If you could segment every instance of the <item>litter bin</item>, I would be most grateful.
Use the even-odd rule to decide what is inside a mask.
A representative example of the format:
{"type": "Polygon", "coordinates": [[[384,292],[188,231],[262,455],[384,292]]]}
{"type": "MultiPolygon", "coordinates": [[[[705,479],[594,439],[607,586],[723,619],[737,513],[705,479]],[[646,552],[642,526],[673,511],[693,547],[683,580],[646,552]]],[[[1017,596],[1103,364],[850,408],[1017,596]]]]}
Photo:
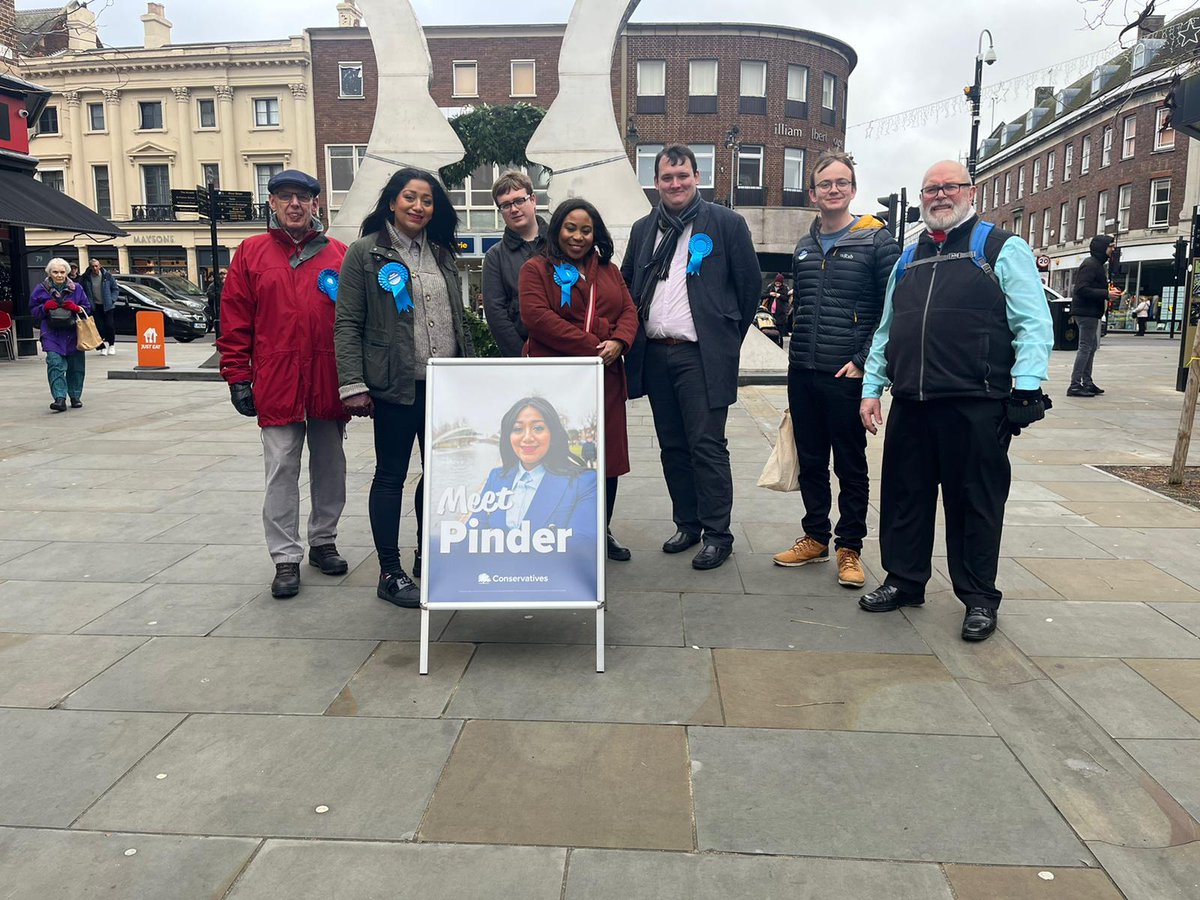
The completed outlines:
{"type": "Polygon", "coordinates": [[[1078,327],[1070,313],[1070,300],[1048,300],[1052,318],[1054,337],[1053,350],[1074,350],[1078,348],[1079,338],[1078,327]]]}

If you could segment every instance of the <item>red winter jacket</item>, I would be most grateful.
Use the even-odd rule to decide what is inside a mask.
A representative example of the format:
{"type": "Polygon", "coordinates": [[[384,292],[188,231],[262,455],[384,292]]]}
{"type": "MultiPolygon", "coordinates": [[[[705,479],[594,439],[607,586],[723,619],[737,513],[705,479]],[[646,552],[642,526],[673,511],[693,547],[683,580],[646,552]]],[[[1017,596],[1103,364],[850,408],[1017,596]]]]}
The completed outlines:
{"type": "Polygon", "coordinates": [[[340,397],[333,339],[335,303],[318,289],[318,276],[324,269],[339,271],[347,246],[315,231],[298,247],[282,229],[272,227],[267,233],[249,238],[239,246],[229,267],[222,292],[220,313],[221,335],[216,344],[221,355],[220,372],[228,384],[252,381],[259,426],[278,426],[304,421],[307,417],[348,422],[340,397]]]}

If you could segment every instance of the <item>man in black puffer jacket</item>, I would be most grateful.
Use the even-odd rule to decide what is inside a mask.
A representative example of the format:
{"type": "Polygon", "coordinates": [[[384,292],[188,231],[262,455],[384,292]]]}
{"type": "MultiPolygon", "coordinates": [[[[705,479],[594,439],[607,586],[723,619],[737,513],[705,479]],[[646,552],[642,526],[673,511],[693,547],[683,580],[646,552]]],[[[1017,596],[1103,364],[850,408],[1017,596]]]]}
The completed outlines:
{"type": "Polygon", "coordinates": [[[1093,363],[1100,336],[1100,320],[1105,314],[1108,300],[1120,298],[1120,291],[1110,291],[1106,264],[1113,251],[1114,238],[1107,235],[1096,235],[1090,243],[1090,256],[1081,263],[1076,273],[1072,296],[1071,312],[1076,321],[1079,334],[1078,348],[1067,397],[1092,397],[1105,392],[1094,384],[1092,376],[1093,363]]]}
{"type": "Polygon", "coordinates": [[[901,250],[882,222],[870,216],[857,217],[848,210],[857,193],[853,159],[842,151],[822,153],[810,176],[810,198],[821,213],[808,234],[800,239],[793,258],[793,331],[789,351],[788,396],[800,467],[800,488],[805,508],[803,533],[791,548],[773,556],[776,564],[789,567],[827,560],[829,541],[835,534],[839,584],[851,588],[862,587],[866,578],[859,559],[866,530],[869,489],[865,434],[859,416],[863,371],[873,335],[880,318],[889,276],[901,250]],[[839,485],[839,519],[835,531],[830,523],[831,489],[828,466],[831,450],[839,485]]]}

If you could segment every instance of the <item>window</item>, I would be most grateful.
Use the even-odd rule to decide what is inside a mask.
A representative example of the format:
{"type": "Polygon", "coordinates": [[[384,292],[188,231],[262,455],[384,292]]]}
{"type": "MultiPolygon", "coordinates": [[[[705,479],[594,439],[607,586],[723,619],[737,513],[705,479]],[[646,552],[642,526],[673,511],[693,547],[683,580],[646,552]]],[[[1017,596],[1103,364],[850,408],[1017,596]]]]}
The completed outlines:
{"type": "Polygon", "coordinates": [[[339,208],[355,179],[366,153],[366,145],[326,145],[326,167],[330,208],[335,210],[339,208]]]}
{"type": "Polygon", "coordinates": [[[532,60],[512,60],[510,64],[511,97],[536,97],[536,62],[532,60]]]}
{"type": "Polygon", "coordinates": [[[163,130],[163,110],[161,101],[139,101],[138,105],[139,115],[139,122],[138,129],[143,130],[163,130]]]}
{"type": "Polygon", "coordinates": [[[1102,140],[1102,146],[1101,167],[1108,166],[1111,162],[1111,154],[1113,138],[1113,130],[1111,126],[1108,126],[1103,129],[1102,140]]]}
{"type": "Polygon", "coordinates": [[[993,180],[993,193],[992,204],[993,208],[997,208],[1000,204],[999,202],[1000,192],[1000,179],[997,175],[993,180]]]}
{"type": "Polygon", "coordinates": [[[201,163],[201,170],[202,175],[201,184],[204,186],[219,190],[220,188],[220,176],[218,163],[201,163]]]}
{"type": "Polygon", "coordinates": [[[38,173],[39,180],[45,185],[61,193],[65,193],[65,175],[63,170],[40,170],[38,173]]]}
{"type": "Polygon", "coordinates": [[[478,97],[477,63],[473,61],[456,61],[452,63],[453,86],[453,97],[478,97]]]}
{"type": "Polygon", "coordinates": [[[698,187],[702,189],[712,189],[714,185],[715,159],[715,144],[690,144],[690,148],[696,157],[699,172],[698,179],[698,187]]]}
{"type": "Polygon", "coordinates": [[[280,126],[280,115],[279,98],[256,98],[253,101],[255,128],[276,127],[280,126]]]}
{"type": "Polygon", "coordinates": [[[979,191],[978,195],[981,199],[981,204],[980,213],[986,213],[987,209],[988,192],[985,185],[983,189],[979,191]]]}
{"type": "Polygon", "coordinates": [[[1148,223],[1149,228],[1168,227],[1169,221],[1171,178],[1164,178],[1152,179],[1150,187],[1150,203],[1148,223]]]}
{"type": "Polygon", "coordinates": [[[1013,225],[1012,230],[1013,234],[1020,236],[1022,232],[1023,213],[1019,210],[1015,210],[1013,216],[1013,225]]]}
{"type": "Polygon", "coordinates": [[[663,150],[664,146],[660,144],[638,144],[637,149],[636,163],[639,183],[643,188],[654,188],[655,160],[657,154],[663,150]]]}
{"type": "Polygon", "coordinates": [[[1108,191],[1102,191],[1098,193],[1097,210],[1097,220],[1096,235],[1104,234],[1106,229],[1106,224],[1108,201],[1108,191]]]}
{"type": "Polygon", "coordinates": [[[795,65],[788,65],[787,73],[786,116],[797,118],[807,118],[808,113],[807,108],[809,69],[803,66],[795,65]]]}
{"type": "Polygon", "coordinates": [[[741,61],[740,73],[739,112],[746,114],[766,114],[767,63],[763,61],[741,61]]]}
{"type": "Polygon", "coordinates": [[[1052,221],[1050,208],[1046,208],[1043,212],[1042,217],[1041,248],[1049,247],[1050,239],[1051,223],[1052,221]]]}
{"type": "Polygon", "coordinates": [[[805,151],[800,149],[785,148],[784,153],[783,185],[784,199],[784,206],[801,206],[806,205],[807,195],[805,177],[805,151]]]}
{"type": "Polygon", "coordinates": [[[1017,183],[1017,200],[1024,198],[1025,178],[1025,166],[1023,165],[1018,168],[1017,183]]]}
{"type": "Polygon", "coordinates": [[[199,128],[204,130],[213,129],[217,127],[215,99],[203,98],[197,101],[197,105],[199,128]]]}
{"type": "Polygon", "coordinates": [[[279,163],[255,164],[257,203],[267,203],[270,195],[268,186],[271,178],[283,171],[283,165],[279,163]]]}
{"type": "Polygon", "coordinates": [[[759,145],[743,145],[738,155],[738,188],[762,188],[763,156],[763,147],[759,145]]]}
{"type": "Polygon", "coordinates": [[[1086,227],[1086,197],[1079,197],[1077,201],[1075,237],[1076,242],[1084,239],[1086,227]]]}
{"type": "Polygon", "coordinates": [[[1031,194],[1035,194],[1040,190],[1041,172],[1041,159],[1036,159],[1033,163],[1031,194]]]}
{"type": "Polygon", "coordinates": [[[148,206],[155,206],[166,207],[171,205],[169,171],[169,166],[162,164],[142,165],[143,197],[144,203],[148,206]]]}
{"type": "MultiPolygon", "coordinates": [[[[0,141],[6,142],[12,140],[12,126],[10,116],[10,104],[13,99],[0,96],[0,141]]],[[[2,50],[2,45],[0,45],[0,50],[2,50]]]]}
{"type": "Polygon", "coordinates": [[[665,113],[665,60],[638,60],[636,74],[637,84],[636,112],[642,114],[658,114],[665,113]]]}
{"type": "Polygon", "coordinates": [[[362,62],[340,62],[338,66],[339,72],[339,98],[364,98],[364,71],[362,62]]]}
{"type": "Polygon", "coordinates": [[[1092,142],[1090,134],[1082,137],[1081,155],[1080,174],[1085,176],[1090,170],[1091,160],[1092,142]]]}
{"type": "Polygon", "coordinates": [[[1064,152],[1063,181],[1070,181],[1072,176],[1072,171],[1074,159],[1074,145],[1072,143],[1065,145],[1064,152]]]}
{"type": "Polygon", "coordinates": [[[1132,197],[1132,184],[1120,185],[1118,196],[1117,227],[1118,232],[1125,232],[1129,231],[1130,225],[1130,209],[1132,197]]]}
{"type": "Polygon", "coordinates": [[[97,165],[92,167],[95,205],[95,209],[98,214],[106,218],[112,218],[111,190],[110,188],[109,169],[108,165],[97,165]]]}
{"type": "Polygon", "coordinates": [[[1027,240],[1031,247],[1035,245],[1035,234],[1037,230],[1037,216],[1036,212],[1031,212],[1029,216],[1029,223],[1027,240]]]}
{"type": "Polygon", "coordinates": [[[1155,128],[1153,149],[1157,151],[1174,149],[1175,135],[1174,129],[1167,126],[1167,120],[1170,112],[1166,107],[1156,110],[1155,128]]]}
{"type": "Polygon", "coordinates": [[[1011,172],[1006,172],[1004,178],[1004,203],[1007,204],[1011,202],[1011,172]]]}
{"type": "Polygon", "coordinates": [[[54,105],[47,105],[39,116],[36,127],[36,133],[40,135],[55,135],[59,133],[59,126],[58,107],[54,105]]]}
{"type": "Polygon", "coordinates": [[[1133,158],[1135,151],[1136,125],[1136,115],[1129,115],[1123,121],[1123,130],[1122,159],[1133,158]]]}
{"type": "Polygon", "coordinates": [[[1056,163],[1056,152],[1052,150],[1047,156],[1046,173],[1046,189],[1052,188],[1054,182],[1056,163]]]}
{"type": "Polygon", "coordinates": [[[1059,228],[1057,237],[1059,245],[1067,241],[1069,223],[1069,202],[1063,202],[1060,207],[1059,228]]]}
{"type": "Polygon", "coordinates": [[[718,65],[717,60],[690,60],[689,65],[689,113],[717,113],[717,87],[718,65]]]}
{"type": "Polygon", "coordinates": [[[836,76],[827,73],[823,74],[822,90],[822,103],[821,120],[823,124],[832,125],[836,124],[836,76]]]}
{"type": "Polygon", "coordinates": [[[549,174],[542,167],[535,165],[519,166],[512,164],[497,166],[486,164],[476,168],[461,184],[448,190],[451,202],[458,212],[460,220],[466,228],[475,231],[501,231],[505,226],[491,194],[491,187],[500,172],[509,169],[523,169],[532,182],[538,210],[544,211],[548,203],[549,174]]]}
{"type": "Polygon", "coordinates": [[[103,103],[87,103],[88,127],[89,131],[94,132],[101,132],[106,131],[105,108],[103,103]]]}

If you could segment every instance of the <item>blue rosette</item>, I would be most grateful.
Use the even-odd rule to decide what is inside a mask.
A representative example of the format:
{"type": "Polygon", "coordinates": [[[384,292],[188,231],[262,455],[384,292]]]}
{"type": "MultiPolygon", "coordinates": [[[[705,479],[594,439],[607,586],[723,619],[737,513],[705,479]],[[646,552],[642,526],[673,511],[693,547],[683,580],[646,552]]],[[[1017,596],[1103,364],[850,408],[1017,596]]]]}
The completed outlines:
{"type": "Polygon", "coordinates": [[[330,268],[326,268],[319,273],[317,279],[318,289],[330,298],[332,302],[336,304],[340,278],[338,271],[330,268]]]}
{"type": "Polygon", "coordinates": [[[413,302],[408,287],[410,275],[408,269],[402,264],[395,262],[391,262],[384,265],[380,271],[378,278],[381,287],[392,294],[395,300],[397,312],[402,314],[413,309],[413,302]]]}
{"type": "Polygon", "coordinates": [[[560,307],[570,306],[572,288],[580,280],[580,274],[577,268],[568,262],[554,266],[554,280],[561,288],[561,298],[560,307]]]}
{"type": "Polygon", "coordinates": [[[689,260],[686,271],[688,276],[700,274],[703,260],[713,253],[714,244],[710,236],[704,233],[699,233],[692,236],[688,244],[689,260]]]}

